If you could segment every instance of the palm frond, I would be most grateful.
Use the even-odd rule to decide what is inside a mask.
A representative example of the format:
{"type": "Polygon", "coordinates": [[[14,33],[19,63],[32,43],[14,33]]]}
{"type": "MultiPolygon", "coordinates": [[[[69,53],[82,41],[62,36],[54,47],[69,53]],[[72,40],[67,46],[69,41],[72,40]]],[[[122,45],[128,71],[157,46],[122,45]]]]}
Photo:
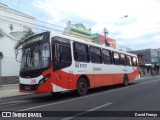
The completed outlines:
{"type": "Polygon", "coordinates": [[[27,33],[21,38],[21,40],[17,42],[14,48],[15,50],[19,48],[24,42],[26,39],[27,38],[34,34],[34,33],[30,28],[27,33]]]}

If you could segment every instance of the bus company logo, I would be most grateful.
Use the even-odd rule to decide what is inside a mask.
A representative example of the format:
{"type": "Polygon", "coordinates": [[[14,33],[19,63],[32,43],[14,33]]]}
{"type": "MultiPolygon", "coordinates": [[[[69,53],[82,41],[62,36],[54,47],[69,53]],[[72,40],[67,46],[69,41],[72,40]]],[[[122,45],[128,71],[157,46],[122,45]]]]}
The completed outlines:
{"type": "Polygon", "coordinates": [[[102,71],[102,68],[97,67],[93,67],[93,71],[102,71]]]}
{"type": "Polygon", "coordinates": [[[2,117],[12,117],[11,114],[11,112],[2,112],[2,117]]]}
{"type": "Polygon", "coordinates": [[[36,84],[36,79],[31,79],[31,84],[36,84]]]}

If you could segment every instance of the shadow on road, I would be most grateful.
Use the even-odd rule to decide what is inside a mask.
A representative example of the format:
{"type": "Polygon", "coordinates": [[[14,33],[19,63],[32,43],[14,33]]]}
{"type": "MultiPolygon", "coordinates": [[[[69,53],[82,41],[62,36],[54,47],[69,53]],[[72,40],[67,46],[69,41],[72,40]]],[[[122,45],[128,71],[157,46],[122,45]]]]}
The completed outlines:
{"type": "MultiPolygon", "coordinates": [[[[26,98],[27,99],[37,103],[40,102],[38,103],[43,103],[47,102],[46,103],[50,102],[54,102],[55,100],[55,102],[63,100],[71,99],[79,97],[81,97],[77,95],[76,92],[72,91],[69,91],[69,92],[57,94],[53,94],[53,96],[51,93],[43,94],[38,94],[32,95],[26,98]]],[[[119,85],[114,85],[101,87],[92,89],[89,89],[87,95],[85,96],[95,94],[103,92],[112,90],[120,88],[122,88],[125,86],[121,85],[117,84],[119,85]]],[[[139,83],[131,83],[127,86],[130,86],[138,84],[139,83]]]]}

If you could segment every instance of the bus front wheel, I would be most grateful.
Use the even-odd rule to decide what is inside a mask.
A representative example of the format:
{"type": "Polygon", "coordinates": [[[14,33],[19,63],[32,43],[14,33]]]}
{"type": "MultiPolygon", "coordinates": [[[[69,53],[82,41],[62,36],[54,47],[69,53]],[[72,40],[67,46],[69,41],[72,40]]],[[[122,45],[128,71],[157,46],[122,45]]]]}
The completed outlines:
{"type": "Polygon", "coordinates": [[[80,78],[77,83],[77,94],[82,96],[83,95],[87,94],[88,90],[88,86],[87,82],[85,78],[80,78]]]}

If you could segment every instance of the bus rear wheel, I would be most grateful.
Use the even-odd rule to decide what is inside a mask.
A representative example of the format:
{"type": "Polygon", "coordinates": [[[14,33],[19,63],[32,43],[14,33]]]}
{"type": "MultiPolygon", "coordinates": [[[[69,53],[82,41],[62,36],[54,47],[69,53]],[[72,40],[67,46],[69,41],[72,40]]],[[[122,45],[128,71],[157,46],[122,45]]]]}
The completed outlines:
{"type": "Polygon", "coordinates": [[[85,78],[80,78],[77,83],[77,91],[76,91],[78,95],[82,96],[83,95],[87,94],[88,90],[88,86],[87,82],[85,78]]]}

